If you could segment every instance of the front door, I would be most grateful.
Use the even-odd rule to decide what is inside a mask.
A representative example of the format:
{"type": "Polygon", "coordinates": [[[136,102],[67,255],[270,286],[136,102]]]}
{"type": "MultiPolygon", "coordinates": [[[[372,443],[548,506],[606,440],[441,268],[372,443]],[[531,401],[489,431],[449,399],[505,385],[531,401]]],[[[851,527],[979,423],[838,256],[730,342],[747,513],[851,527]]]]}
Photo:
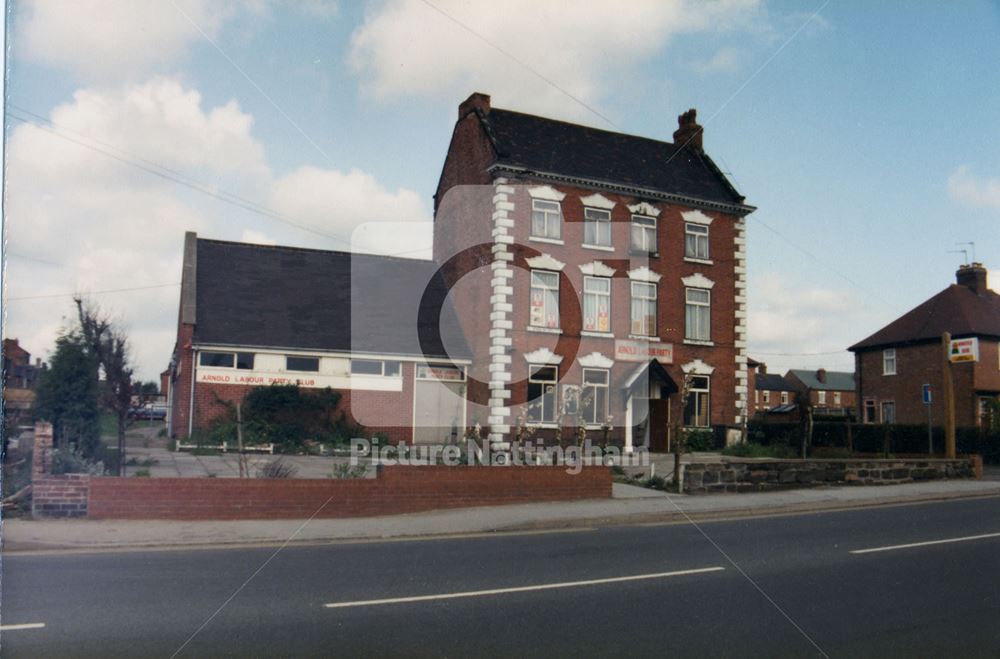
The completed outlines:
{"type": "Polygon", "coordinates": [[[649,400],[649,447],[651,452],[666,452],[670,449],[668,440],[669,434],[669,418],[670,414],[669,405],[669,399],[662,398],[649,400]]]}
{"type": "Polygon", "coordinates": [[[460,370],[451,367],[418,365],[415,387],[413,440],[415,444],[440,444],[455,443],[464,435],[465,387],[460,370]]]}

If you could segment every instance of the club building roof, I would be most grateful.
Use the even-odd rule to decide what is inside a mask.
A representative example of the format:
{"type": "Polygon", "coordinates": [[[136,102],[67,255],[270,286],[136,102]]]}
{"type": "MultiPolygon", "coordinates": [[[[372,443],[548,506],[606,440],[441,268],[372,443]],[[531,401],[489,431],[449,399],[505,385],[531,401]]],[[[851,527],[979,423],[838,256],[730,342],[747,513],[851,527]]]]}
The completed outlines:
{"type": "Polygon", "coordinates": [[[470,352],[447,295],[448,287],[432,261],[278,246],[270,246],[203,239],[190,232],[185,237],[184,263],[181,300],[181,322],[194,325],[193,343],[198,346],[222,346],[397,355],[433,358],[469,359],[470,352]]]}

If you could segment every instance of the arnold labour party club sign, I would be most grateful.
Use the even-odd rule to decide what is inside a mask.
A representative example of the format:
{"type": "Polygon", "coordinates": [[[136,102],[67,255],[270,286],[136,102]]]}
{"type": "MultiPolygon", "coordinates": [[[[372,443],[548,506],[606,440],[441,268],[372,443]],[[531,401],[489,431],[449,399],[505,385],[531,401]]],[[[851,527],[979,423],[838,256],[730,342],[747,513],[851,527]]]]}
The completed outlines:
{"type": "Polygon", "coordinates": [[[641,341],[615,340],[615,359],[619,361],[634,362],[640,362],[655,359],[663,364],[673,364],[673,348],[672,344],[647,341],[641,341]]]}

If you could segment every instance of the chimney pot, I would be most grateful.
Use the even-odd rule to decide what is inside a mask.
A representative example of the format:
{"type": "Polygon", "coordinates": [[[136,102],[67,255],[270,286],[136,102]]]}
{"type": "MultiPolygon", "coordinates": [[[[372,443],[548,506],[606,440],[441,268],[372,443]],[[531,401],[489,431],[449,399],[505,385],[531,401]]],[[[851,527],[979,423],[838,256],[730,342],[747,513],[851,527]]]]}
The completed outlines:
{"type": "Polygon", "coordinates": [[[468,98],[459,105],[458,114],[459,121],[473,111],[478,110],[487,116],[490,112],[491,106],[491,97],[487,94],[476,92],[471,94],[468,98]]]}
{"type": "Polygon", "coordinates": [[[698,152],[703,151],[703,127],[698,124],[696,120],[696,109],[692,108],[678,116],[678,128],[673,134],[674,143],[678,146],[686,146],[698,152]]]}
{"type": "Polygon", "coordinates": [[[987,269],[980,263],[975,262],[961,266],[956,273],[956,281],[958,285],[967,287],[978,295],[986,294],[987,288],[987,269]]]}

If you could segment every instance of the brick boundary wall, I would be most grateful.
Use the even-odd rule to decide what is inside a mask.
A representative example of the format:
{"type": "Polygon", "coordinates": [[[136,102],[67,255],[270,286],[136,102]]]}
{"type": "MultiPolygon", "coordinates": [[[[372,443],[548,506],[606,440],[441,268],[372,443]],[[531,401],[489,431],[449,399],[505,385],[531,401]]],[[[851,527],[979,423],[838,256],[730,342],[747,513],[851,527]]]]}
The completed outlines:
{"type": "Polygon", "coordinates": [[[53,435],[52,424],[45,422],[36,422],[32,460],[32,515],[38,517],[82,517],[87,515],[90,475],[78,474],[54,475],[50,474],[52,463],[53,435]]]}
{"type": "Polygon", "coordinates": [[[80,477],[88,482],[86,517],[96,519],[153,519],[208,520],[338,518],[401,514],[439,509],[552,501],[611,498],[611,473],[606,467],[585,467],[580,474],[569,474],[562,466],[458,467],[436,466],[393,466],[383,468],[376,479],[248,479],[80,477]]]}
{"type": "Polygon", "coordinates": [[[884,485],[947,479],[982,478],[982,462],[979,455],[954,460],[934,459],[888,459],[788,461],[764,459],[754,460],[727,460],[721,463],[683,465],[683,484],[685,493],[751,492],[839,485],[884,485]]]}

